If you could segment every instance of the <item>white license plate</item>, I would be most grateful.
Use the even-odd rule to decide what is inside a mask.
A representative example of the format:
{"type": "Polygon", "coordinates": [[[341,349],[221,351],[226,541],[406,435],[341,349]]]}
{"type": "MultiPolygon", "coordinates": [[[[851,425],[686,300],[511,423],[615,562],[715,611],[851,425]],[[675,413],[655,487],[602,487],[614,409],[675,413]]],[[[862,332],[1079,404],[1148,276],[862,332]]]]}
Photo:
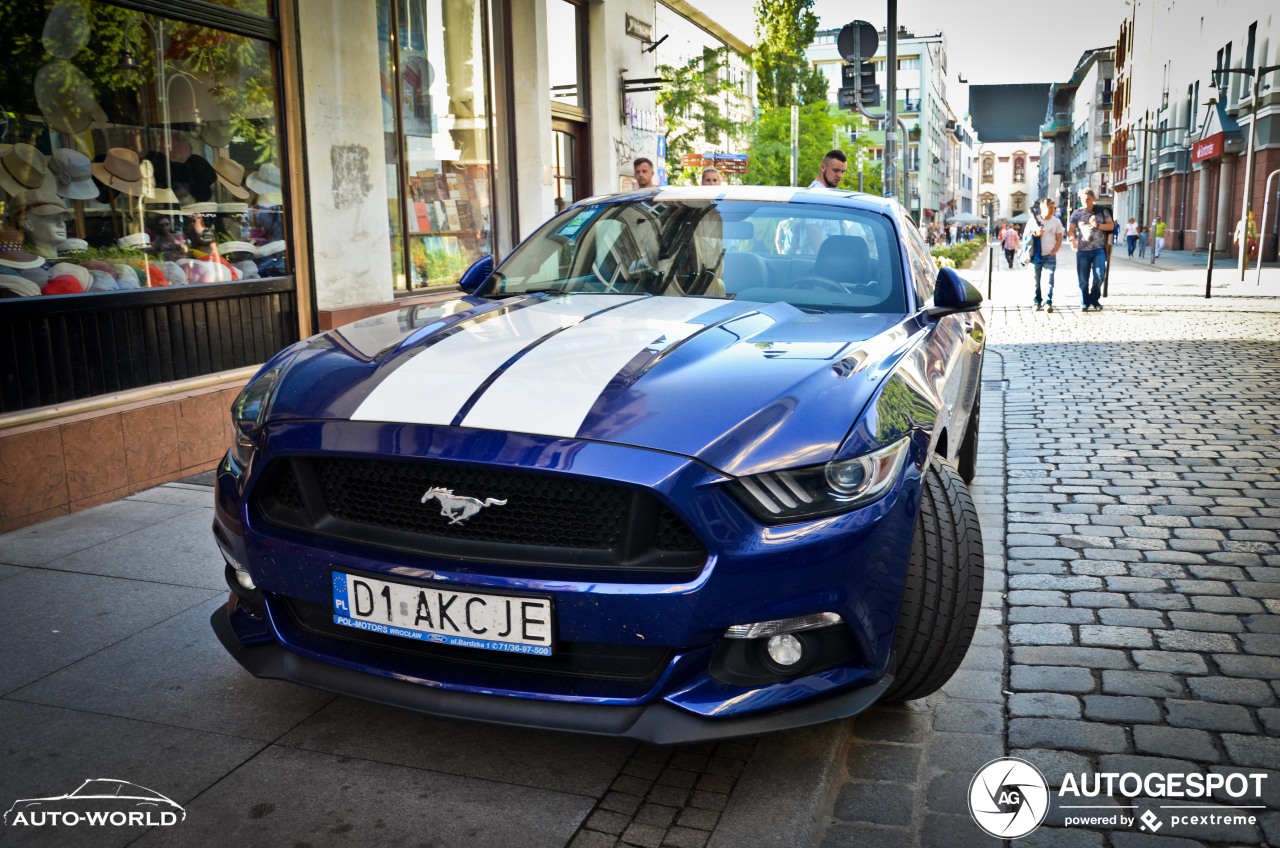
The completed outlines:
{"type": "Polygon", "coordinates": [[[333,607],[335,623],[362,630],[435,643],[549,657],[552,652],[552,602],[547,598],[487,594],[407,585],[333,571],[333,607]]]}

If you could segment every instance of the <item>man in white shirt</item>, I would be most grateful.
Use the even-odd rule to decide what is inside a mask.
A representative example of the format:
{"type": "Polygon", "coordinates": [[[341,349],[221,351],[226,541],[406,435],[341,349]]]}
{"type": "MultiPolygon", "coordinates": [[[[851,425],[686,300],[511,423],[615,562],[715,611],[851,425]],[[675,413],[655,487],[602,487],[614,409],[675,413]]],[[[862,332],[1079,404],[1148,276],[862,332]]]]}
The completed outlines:
{"type": "Polygon", "coordinates": [[[1031,220],[1024,226],[1031,230],[1031,236],[1040,239],[1040,247],[1038,257],[1032,259],[1035,280],[1034,307],[1037,312],[1045,309],[1051,313],[1055,310],[1052,303],[1056,271],[1056,255],[1062,244],[1066,230],[1062,223],[1056,216],[1056,204],[1048,198],[1040,200],[1040,221],[1031,220]],[[1047,288],[1047,296],[1042,300],[1042,290],[1041,286],[1042,272],[1046,267],[1049,273],[1047,288]]]}
{"type": "Polygon", "coordinates": [[[834,189],[838,187],[848,167],[847,158],[843,151],[839,149],[833,149],[826,154],[821,162],[818,177],[810,184],[808,188],[825,188],[834,189]]]}

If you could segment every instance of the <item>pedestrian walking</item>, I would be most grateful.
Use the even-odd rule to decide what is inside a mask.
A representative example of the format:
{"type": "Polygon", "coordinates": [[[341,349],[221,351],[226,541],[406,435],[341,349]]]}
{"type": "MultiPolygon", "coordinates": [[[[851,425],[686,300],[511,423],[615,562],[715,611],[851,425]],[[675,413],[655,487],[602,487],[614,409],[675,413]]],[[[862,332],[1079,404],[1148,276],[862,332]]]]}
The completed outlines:
{"type": "Polygon", "coordinates": [[[958,243],[958,225],[952,224],[949,229],[949,233],[948,244],[951,245],[958,243]]]}
{"type": "Polygon", "coordinates": [[[714,167],[708,167],[701,173],[701,185],[706,186],[718,186],[722,184],[722,180],[720,172],[714,167]]]}
{"type": "Polygon", "coordinates": [[[1138,238],[1138,254],[1139,258],[1144,258],[1148,243],[1149,235],[1147,227],[1141,226],[1138,238]]]}
{"type": "Polygon", "coordinates": [[[1153,258],[1159,258],[1165,242],[1166,224],[1160,216],[1157,216],[1153,229],[1153,233],[1155,238],[1153,258]]]}
{"type": "Polygon", "coordinates": [[[1249,210],[1247,219],[1242,219],[1238,222],[1233,239],[1233,244],[1239,248],[1243,240],[1245,246],[1246,256],[1251,258],[1254,254],[1258,243],[1258,230],[1253,211],[1249,210]]]}
{"type": "Polygon", "coordinates": [[[1124,233],[1127,244],[1128,257],[1132,258],[1136,249],[1139,236],[1139,228],[1135,217],[1131,216],[1128,220],[1124,233]]]}
{"type": "Polygon", "coordinates": [[[1006,225],[1000,234],[1000,239],[1009,268],[1013,268],[1013,262],[1020,243],[1020,236],[1016,229],[1010,225],[1006,225]]]}
{"type": "Polygon", "coordinates": [[[1036,311],[1047,310],[1050,314],[1054,311],[1053,298],[1056,270],[1057,254],[1063,242],[1065,230],[1061,222],[1056,216],[1056,204],[1046,197],[1040,201],[1040,214],[1038,220],[1031,220],[1025,225],[1032,238],[1038,239],[1038,250],[1033,250],[1031,262],[1033,269],[1035,284],[1033,305],[1036,311]],[[1042,272],[1048,271],[1047,287],[1042,301],[1042,272]]]}
{"type": "Polygon", "coordinates": [[[1114,220],[1105,207],[1095,206],[1096,196],[1091,187],[1080,190],[1080,199],[1083,205],[1072,213],[1068,233],[1077,257],[1077,272],[1082,302],[1082,312],[1101,311],[1100,299],[1106,264],[1106,241],[1115,228],[1114,220]]]}

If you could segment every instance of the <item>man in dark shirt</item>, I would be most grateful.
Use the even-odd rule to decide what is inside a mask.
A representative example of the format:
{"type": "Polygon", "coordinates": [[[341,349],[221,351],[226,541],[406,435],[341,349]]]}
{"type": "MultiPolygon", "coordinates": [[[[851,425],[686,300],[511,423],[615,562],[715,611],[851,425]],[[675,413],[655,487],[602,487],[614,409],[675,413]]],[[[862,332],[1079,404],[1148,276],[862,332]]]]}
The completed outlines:
{"type": "Polygon", "coordinates": [[[1096,196],[1092,188],[1083,188],[1079,194],[1082,206],[1072,213],[1068,229],[1068,234],[1077,257],[1077,272],[1082,301],[1082,312],[1101,311],[1100,298],[1106,263],[1105,245],[1115,227],[1114,219],[1104,207],[1095,207],[1096,196]],[[1090,276],[1094,279],[1090,286],[1090,276]]]}

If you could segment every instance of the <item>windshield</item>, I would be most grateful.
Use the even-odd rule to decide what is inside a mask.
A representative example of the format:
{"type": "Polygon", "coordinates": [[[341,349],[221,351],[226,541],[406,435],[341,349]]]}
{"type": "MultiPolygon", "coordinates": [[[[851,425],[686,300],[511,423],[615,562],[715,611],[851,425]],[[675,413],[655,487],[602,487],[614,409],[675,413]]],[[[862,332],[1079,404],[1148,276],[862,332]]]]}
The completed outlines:
{"type": "Polygon", "coordinates": [[[576,206],[553,219],[509,256],[482,291],[489,297],[544,291],[696,296],[767,302],[786,302],[810,311],[906,312],[906,300],[896,236],[885,216],[857,209],[823,205],[727,200],[644,200],[576,206]]]}

